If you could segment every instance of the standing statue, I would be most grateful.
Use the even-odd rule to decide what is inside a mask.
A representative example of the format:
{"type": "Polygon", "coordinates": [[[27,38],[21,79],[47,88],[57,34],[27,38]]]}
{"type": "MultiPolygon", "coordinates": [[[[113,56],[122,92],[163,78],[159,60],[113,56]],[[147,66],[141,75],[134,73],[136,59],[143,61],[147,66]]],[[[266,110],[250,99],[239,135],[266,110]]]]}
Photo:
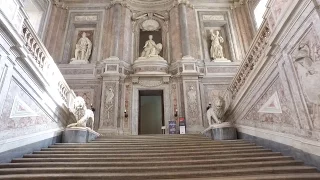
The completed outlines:
{"type": "Polygon", "coordinates": [[[75,127],[86,127],[88,121],[90,120],[91,122],[91,129],[93,129],[94,123],[94,114],[92,110],[88,109],[87,110],[86,104],[83,98],[79,96],[75,98],[73,104],[73,112],[71,112],[75,115],[77,122],[75,123],[73,123],[67,126],[68,128],[75,127]]]}
{"type": "Polygon", "coordinates": [[[224,59],[223,50],[223,49],[220,43],[223,43],[224,41],[224,40],[219,34],[219,30],[218,32],[217,30],[215,35],[213,30],[210,30],[211,38],[212,42],[211,45],[210,54],[211,58],[216,59],[224,59]]]}
{"type": "Polygon", "coordinates": [[[76,45],[75,54],[75,58],[72,60],[83,60],[88,61],[91,54],[92,47],[92,43],[87,37],[87,35],[85,31],[84,33],[83,31],[82,36],[78,41],[76,45]]]}
{"type": "Polygon", "coordinates": [[[149,40],[146,41],[144,47],[143,47],[144,49],[141,54],[141,57],[150,58],[150,57],[159,56],[160,51],[161,53],[162,48],[162,44],[160,43],[156,44],[153,40],[153,36],[151,35],[149,35],[149,40]]]}

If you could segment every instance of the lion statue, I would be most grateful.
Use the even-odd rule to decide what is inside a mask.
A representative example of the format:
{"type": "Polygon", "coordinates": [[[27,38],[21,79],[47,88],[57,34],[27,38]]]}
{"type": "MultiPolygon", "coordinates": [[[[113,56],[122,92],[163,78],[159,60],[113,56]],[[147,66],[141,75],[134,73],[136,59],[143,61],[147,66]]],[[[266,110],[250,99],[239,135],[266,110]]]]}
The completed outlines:
{"type": "Polygon", "coordinates": [[[78,96],[74,99],[73,106],[73,112],[71,112],[75,115],[77,122],[75,123],[73,123],[67,126],[68,128],[73,127],[87,127],[87,124],[90,120],[91,126],[90,128],[93,129],[94,121],[94,114],[92,110],[88,109],[87,110],[86,104],[83,98],[79,96],[78,96]]]}
{"type": "Polygon", "coordinates": [[[209,106],[208,110],[207,111],[207,117],[209,125],[210,127],[213,124],[219,124],[223,122],[223,118],[225,111],[225,101],[221,96],[216,96],[215,99],[214,97],[213,106],[209,106]],[[213,120],[213,123],[212,122],[213,120]]]}

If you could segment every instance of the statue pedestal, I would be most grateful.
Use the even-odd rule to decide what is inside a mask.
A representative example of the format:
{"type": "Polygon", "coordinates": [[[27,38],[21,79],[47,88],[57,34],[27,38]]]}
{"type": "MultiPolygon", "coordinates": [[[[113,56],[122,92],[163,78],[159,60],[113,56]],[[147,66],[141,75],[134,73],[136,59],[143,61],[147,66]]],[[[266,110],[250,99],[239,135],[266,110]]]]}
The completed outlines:
{"type": "Polygon", "coordinates": [[[65,143],[86,143],[95,139],[99,136],[100,136],[100,134],[94,131],[89,128],[79,127],[74,127],[72,128],[66,128],[62,134],[62,142],[65,143]]]}
{"type": "Polygon", "coordinates": [[[232,61],[225,58],[216,58],[218,59],[214,59],[213,62],[230,62],[232,61]]]}
{"type": "Polygon", "coordinates": [[[89,64],[89,61],[87,60],[77,60],[74,58],[72,58],[70,64],[89,64]]]}
{"type": "Polygon", "coordinates": [[[147,58],[143,57],[140,57],[135,61],[133,65],[134,73],[137,74],[146,74],[144,75],[151,74],[167,74],[168,70],[168,64],[166,60],[159,56],[155,56],[147,58]]]}
{"type": "Polygon", "coordinates": [[[232,126],[232,124],[225,122],[226,123],[216,124],[212,125],[211,128],[211,136],[213,140],[233,140],[237,139],[237,135],[236,128],[232,126]]]}

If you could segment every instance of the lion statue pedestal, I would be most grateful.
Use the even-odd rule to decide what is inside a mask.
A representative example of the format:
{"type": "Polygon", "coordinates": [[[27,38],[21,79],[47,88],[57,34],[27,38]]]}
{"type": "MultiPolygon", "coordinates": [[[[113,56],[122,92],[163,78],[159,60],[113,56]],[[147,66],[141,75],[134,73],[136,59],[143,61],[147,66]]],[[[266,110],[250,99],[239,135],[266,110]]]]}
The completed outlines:
{"type": "Polygon", "coordinates": [[[213,140],[233,140],[237,139],[237,134],[236,129],[231,123],[226,122],[219,124],[215,124],[211,126],[211,136],[213,140]]]}
{"type": "Polygon", "coordinates": [[[89,128],[85,127],[75,127],[73,128],[66,128],[63,133],[62,138],[62,142],[65,143],[86,143],[91,141],[95,139],[99,136],[99,133],[98,133],[94,131],[89,128]]]}
{"type": "Polygon", "coordinates": [[[83,98],[81,97],[76,97],[74,100],[72,112],[75,116],[76,122],[74,123],[69,124],[62,134],[62,142],[65,143],[86,143],[93,140],[97,138],[100,134],[96,132],[93,130],[94,120],[94,114],[91,109],[87,109],[86,104],[83,98]],[[88,126],[86,125],[90,123],[91,128],[87,127],[88,126]]]}

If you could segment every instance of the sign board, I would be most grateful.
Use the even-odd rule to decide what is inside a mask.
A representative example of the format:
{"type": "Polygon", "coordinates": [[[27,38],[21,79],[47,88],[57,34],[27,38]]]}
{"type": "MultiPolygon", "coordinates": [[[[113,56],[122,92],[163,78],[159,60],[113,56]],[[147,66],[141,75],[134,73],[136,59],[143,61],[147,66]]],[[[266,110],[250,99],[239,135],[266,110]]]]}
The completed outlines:
{"type": "Polygon", "coordinates": [[[169,134],[176,134],[176,121],[169,121],[169,134]]]}
{"type": "Polygon", "coordinates": [[[180,134],[185,134],[186,130],[186,121],[184,117],[180,117],[179,120],[179,125],[180,129],[178,130],[180,130],[180,134]]]}
{"type": "Polygon", "coordinates": [[[180,126],[180,134],[185,134],[186,128],[185,126],[180,126]]]}

